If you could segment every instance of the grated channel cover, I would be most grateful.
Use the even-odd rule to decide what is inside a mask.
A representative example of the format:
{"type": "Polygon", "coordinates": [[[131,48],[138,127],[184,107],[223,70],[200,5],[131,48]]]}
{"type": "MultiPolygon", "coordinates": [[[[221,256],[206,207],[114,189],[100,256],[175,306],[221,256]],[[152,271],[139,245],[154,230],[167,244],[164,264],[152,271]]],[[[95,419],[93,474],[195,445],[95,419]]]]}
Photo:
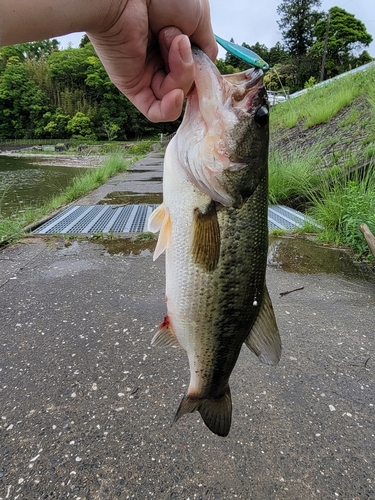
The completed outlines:
{"type": "MultiPolygon", "coordinates": [[[[80,234],[107,233],[111,232],[118,233],[134,233],[147,231],[147,222],[150,215],[157,205],[129,205],[125,206],[111,205],[96,205],[94,206],[74,206],[65,210],[34,230],[34,234],[80,234]]],[[[270,206],[268,210],[268,220],[269,230],[277,229],[286,230],[292,230],[301,227],[306,222],[317,225],[314,221],[300,212],[285,206],[270,206]]]]}
{"type": "Polygon", "coordinates": [[[34,234],[82,234],[105,233],[113,232],[122,233],[143,232],[147,230],[147,221],[149,216],[158,205],[129,205],[125,206],[103,205],[98,205],[94,206],[77,206],[71,207],[65,210],[34,230],[34,234]]]}
{"type": "Polygon", "coordinates": [[[284,230],[291,230],[296,229],[302,227],[305,223],[309,223],[313,225],[318,226],[316,222],[312,219],[304,214],[300,212],[285,206],[279,205],[274,205],[268,207],[268,222],[269,230],[277,229],[284,230]]]}

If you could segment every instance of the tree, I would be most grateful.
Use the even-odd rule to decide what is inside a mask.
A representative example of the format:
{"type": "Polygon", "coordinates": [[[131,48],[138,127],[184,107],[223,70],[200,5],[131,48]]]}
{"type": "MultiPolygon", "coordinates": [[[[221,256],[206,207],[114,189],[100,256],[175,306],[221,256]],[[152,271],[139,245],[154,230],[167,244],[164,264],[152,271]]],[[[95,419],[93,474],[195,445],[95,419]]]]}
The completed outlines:
{"type": "Polygon", "coordinates": [[[79,48],[83,48],[87,43],[90,43],[90,41],[86,33],[85,33],[81,39],[79,46],[79,48]]]}
{"type": "Polygon", "coordinates": [[[277,64],[284,63],[289,60],[290,56],[283,46],[280,42],[277,42],[275,46],[270,48],[269,51],[268,59],[267,61],[271,68],[275,66],[277,64]]]}
{"type": "Polygon", "coordinates": [[[359,52],[369,45],[372,41],[372,37],[367,31],[363,22],[359,20],[352,14],[339,7],[333,7],[326,16],[317,23],[314,30],[316,40],[311,49],[311,53],[321,60],[323,56],[328,23],[328,32],[326,50],[325,69],[327,75],[332,76],[339,74],[364,61],[369,63],[368,54],[365,50],[357,58],[353,52],[359,52]]]}
{"type": "Polygon", "coordinates": [[[74,117],[69,120],[66,127],[69,132],[74,136],[84,137],[88,137],[92,138],[93,133],[92,130],[92,124],[90,118],[81,112],[77,112],[74,117]]]}
{"type": "Polygon", "coordinates": [[[40,59],[41,57],[45,57],[49,55],[54,52],[59,50],[59,44],[58,40],[54,39],[46,39],[48,40],[43,40],[35,42],[30,42],[18,44],[19,49],[21,50],[24,55],[25,59],[27,58],[32,59],[40,59]]]}
{"type": "Polygon", "coordinates": [[[315,25],[323,15],[315,9],[321,6],[321,0],[282,0],[282,2],[277,8],[277,13],[280,17],[280,21],[277,21],[287,50],[294,57],[298,58],[305,55],[313,44],[314,38],[313,30],[315,25]]]}
{"type": "Polygon", "coordinates": [[[119,131],[120,127],[117,125],[113,123],[109,123],[105,122],[104,124],[103,122],[103,129],[106,134],[107,134],[108,140],[109,141],[111,141],[117,138],[117,132],[119,131]]]}
{"type": "Polygon", "coordinates": [[[45,113],[44,118],[48,123],[44,127],[44,131],[49,137],[59,139],[67,138],[69,134],[68,132],[67,125],[70,119],[70,115],[64,115],[61,109],[57,108],[54,114],[50,112],[45,113]]]}
{"type": "Polygon", "coordinates": [[[44,93],[33,80],[29,79],[27,73],[25,66],[17,56],[13,56],[8,59],[6,67],[2,73],[0,79],[0,138],[6,139],[11,138],[24,138],[39,137],[43,131],[44,123],[43,116],[48,110],[48,99],[44,93]]]}

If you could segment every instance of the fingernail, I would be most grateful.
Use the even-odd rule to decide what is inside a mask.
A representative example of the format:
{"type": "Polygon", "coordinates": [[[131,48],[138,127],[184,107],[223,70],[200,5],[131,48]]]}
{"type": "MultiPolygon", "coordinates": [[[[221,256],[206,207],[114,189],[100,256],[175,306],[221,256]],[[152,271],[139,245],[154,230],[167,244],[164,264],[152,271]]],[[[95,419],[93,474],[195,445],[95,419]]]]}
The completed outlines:
{"type": "Polygon", "coordinates": [[[189,38],[187,36],[183,36],[180,41],[179,44],[179,51],[182,61],[187,64],[191,64],[193,61],[191,47],[189,38]]]}

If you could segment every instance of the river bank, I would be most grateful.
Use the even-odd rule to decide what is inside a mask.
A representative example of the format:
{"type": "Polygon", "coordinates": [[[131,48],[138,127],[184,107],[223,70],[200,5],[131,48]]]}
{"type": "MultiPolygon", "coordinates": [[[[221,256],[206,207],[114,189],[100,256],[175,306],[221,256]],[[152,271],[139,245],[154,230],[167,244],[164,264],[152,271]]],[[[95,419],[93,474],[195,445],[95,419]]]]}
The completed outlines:
{"type": "MultiPolygon", "coordinates": [[[[35,203],[31,206],[25,206],[20,210],[14,212],[9,216],[5,216],[0,212],[0,245],[4,244],[19,238],[24,232],[24,228],[44,218],[50,214],[72,202],[81,198],[106,182],[106,180],[121,172],[126,171],[129,165],[140,158],[135,156],[126,158],[117,154],[109,157],[100,165],[95,168],[88,169],[84,174],[75,177],[72,182],[67,188],[55,195],[51,191],[46,191],[44,200],[42,204],[35,203]]],[[[59,168],[64,171],[64,166],[59,168]]]]}
{"type": "Polygon", "coordinates": [[[92,155],[57,153],[53,154],[37,153],[29,153],[11,152],[5,151],[7,152],[0,152],[0,157],[9,157],[27,160],[34,164],[41,166],[52,166],[71,167],[75,168],[79,167],[88,168],[95,168],[103,164],[109,157],[108,155],[92,155]]]}

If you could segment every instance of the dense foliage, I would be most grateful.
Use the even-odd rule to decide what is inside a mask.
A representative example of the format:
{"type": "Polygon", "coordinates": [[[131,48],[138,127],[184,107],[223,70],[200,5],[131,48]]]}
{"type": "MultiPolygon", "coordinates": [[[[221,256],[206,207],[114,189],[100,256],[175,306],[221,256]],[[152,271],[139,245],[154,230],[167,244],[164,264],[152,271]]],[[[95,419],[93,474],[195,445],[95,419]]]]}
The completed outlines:
{"type": "Polygon", "coordinates": [[[277,7],[277,12],[280,17],[278,23],[286,48],[291,56],[298,57],[304,56],[312,46],[313,42],[313,30],[318,20],[322,17],[322,13],[318,12],[314,7],[321,7],[321,0],[282,0],[282,3],[277,7]]]}
{"type": "MultiPolygon", "coordinates": [[[[50,139],[123,140],[170,133],[176,130],[178,123],[160,124],[150,123],[117,89],[110,81],[88,38],[84,36],[79,47],[60,50],[57,40],[47,40],[0,48],[0,140],[27,139],[50,139]]],[[[282,0],[277,10],[280,17],[279,25],[283,40],[270,49],[258,42],[253,45],[243,44],[261,56],[273,68],[265,77],[266,86],[273,91],[283,88],[293,92],[306,86],[310,86],[319,81],[323,59],[325,63],[323,74],[330,77],[373,60],[365,49],[373,41],[363,23],[341,8],[334,7],[327,13],[319,12],[320,0],[282,0]]],[[[227,52],[225,59],[218,60],[216,64],[221,73],[231,73],[247,69],[249,65],[227,52]]]]}
{"type": "Polygon", "coordinates": [[[145,136],[170,133],[176,129],[176,123],[164,124],[152,124],[124,97],[110,81],[90,42],[82,43],[80,47],[59,50],[57,40],[48,40],[40,42],[28,43],[0,48],[0,139],[49,138],[67,139],[72,137],[82,139],[123,140],[145,136]]]}

